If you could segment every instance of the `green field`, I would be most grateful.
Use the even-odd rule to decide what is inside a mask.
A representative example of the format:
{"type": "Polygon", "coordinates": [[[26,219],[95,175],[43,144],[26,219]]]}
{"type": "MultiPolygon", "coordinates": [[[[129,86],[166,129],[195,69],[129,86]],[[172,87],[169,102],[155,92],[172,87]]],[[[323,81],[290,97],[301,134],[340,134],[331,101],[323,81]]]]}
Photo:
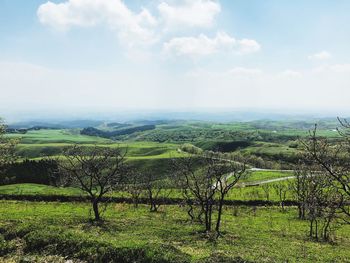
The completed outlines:
{"type": "Polygon", "coordinates": [[[132,206],[119,204],[111,205],[104,215],[106,219],[105,224],[99,227],[92,226],[86,221],[88,214],[89,206],[82,204],[58,203],[36,203],[1,201],[0,206],[0,230],[6,241],[1,245],[0,249],[11,251],[3,260],[9,260],[16,257],[16,253],[20,255],[20,250],[25,250],[27,258],[30,254],[49,255],[58,255],[63,254],[69,258],[76,257],[90,261],[101,262],[101,257],[124,256],[131,262],[133,257],[137,257],[137,251],[143,250],[147,251],[144,257],[152,257],[157,262],[225,262],[233,262],[234,258],[240,258],[250,262],[285,262],[286,258],[290,262],[348,262],[350,255],[350,249],[349,226],[344,226],[338,229],[334,243],[317,243],[306,238],[308,228],[307,223],[296,219],[296,211],[293,207],[282,213],[278,208],[259,208],[255,209],[242,207],[226,209],[224,214],[223,237],[215,242],[209,242],[207,238],[201,234],[201,227],[188,221],[185,212],[177,206],[163,206],[159,213],[150,213],[146,207],[142,206],[135,210],[132,206]]]}
{"type": "MultiPolygon", "coordinates": [[[[14,184],[8,185],[0,186],[0,195],[15,195],[22,196],[20,195],[45,196],[85,196],[85,194],[78,189],[70,187],[71,188],[56,187],[44,185],[36,184],[14,184]]],[[[237,187],[231,190],[228,196],[227,195],[227,200],[240,200],[244,201],[255,200],[259,200],[266,201],[266,195],[264,189],[260,186],[252,186],[248,187],[237,187]]],[[[279,202],[278,196],[276,192],[273,187],[276,183],[288,184],[287,180],[282,182],[269,183],[269,201],[279,202]]],[[[169,198],[182,198],[182,195],[180,191],[175,189],[163,191],[170,191],[169,198]]],[[[130,194],[124,191],[120,191],[112,193],[112,196],[116,197],[120,197],[131,198],[130,194]]],[[[267,174],[263,180],[274,179],[279,174],[274,172],[275,177],[270,177],[269,174],[271,172],[267,172],[267,174]]],[[[287,195],[287,200],[293,200],[294,198],[292,192],[288,190],[287,195]]],[[[147,197],[145,191],[144,197],[147,197]]],[[[280,176],[285,174],[281,173],[280,176]]],[[[248,181],[251,182],[257,182],[255,181],[248,181]]],[[[257,181],[261,181],[259,178],[257,181]]]]}
{"type": "Polygon", "coordinates": [[[177,150],[179,146],[176,144],[168,143],[146,142],[133,141],[127,142],[123,141],[119,142],[109,140],[97,137],[81,135],[79,133],[69,130],[41,130],[37,131],[30,131],[26,134],[10,134],[6,136],[19,139],[16,151],[19,157],[33,159],[48,156],[58,156],[63,152],[65,148],[70,146],[73,144],[79,144],[85,147],[92,147],[96,145],[103,147],[117,147],[127,151],[127,156],[134,159],[151,158],[166,158],[182,156],[177,150]]]}
{"type": "MultiPolygon", "coordinates": [[[[30,196],[26,199],[51,200],[50,197],[55,197],[54,201],[61,200],[81,200],[77,203],[24,201],[0,201],[0,262],[64,262],[68,259],[80,259],[87,262],[201,262],[211,263],[218,262],[350,262],[350,225],[337,225],[331,242],[317,242],[308,238],[308,222],[297,219],[297,208],[289,205],[284,212],[278,205],[280,201],[275,186],[279,184],[290,187],[294,179],[264,183],[265,181],[293,176],[293,172],[279,169],[289,169],[297,160],[297,154],[301,149],[299,139],[308,136],[308,129],[312,128],[312,122],[277,122],[263,121],[240,123],[220,123],[193,121],[176,121],[157,125],[155,129],[132,133],[109,139],[79,134],[81,129],[51,129],[31,130],[24,134],[11,134],[5,135],[20,140],[15,150],[19,158],[13,165],[23,164],[28,159],[26,168],[21,167],[13,182],[0,186],[0,195],[18,200],[24,196],[30,196]],[[248,168],[266,168],[249,170],[227,196],[227,201],[243,201],[246,206],[225,206],[222,224],[223,236],[216,240],[204,235],[202,226],[189,221],[185,209],[179,205],[161,205],[159,212],[150,213],[147,205],[141,203],[138,209],[126,203],[110,203],[107,210],[103,213],[104,222],[98,226],[90,222],[91,215],[90,204],[84,203],[86,194],[74,187],[57,187],[24,181],[20,178],[36,179],[36,164],[48,157],[61,158],[64,149],[74,144],[89,148],[96,146],[118,148],[127,152],[127,163],[140,171],[152,171],[160,181],[171,179],[172,158],[188,156],[184,145],[203,151],[219,151],[236,154],[251,158],[247,164],[248,168]],[[258,202],[263,203],[267,207],[255,207],[258,202]]],[[[333,122],[324,122],[320,127],[320,135],[336,140],[338,135],[333,129],[333,122]]],[[[183,197],[179,189],[167,189],[160,193],[170,192],[168,197],[172,203],[183,197]]],[[[131,201],[131,195],[123,190],[108,194],[113,197],[123,197],[125,202],[131,201]]],[[[286,200],[295,201],[293,192],[289,189],[286,195],[286,200]]],[[[113,130],[102,125],[99,129],[113,130]]],[[[145,190],[140,197],[147,198],[145,190]]],[[[42,175],[48,176],[41,169],[42,175]]]]}
{"type": "Polygon", "coordinates": [[[80,135],[79,130],[61,130],[45,129],[34,131],[29,131],[25,134],[9,134],[6,136],[14,138],[18,138],[22,144],[34,144],[57,143],[89,143],[91,144],[96,143],[100,143],[104,144],[107,143],[111,143],[111,141],[106,139],[95,137],[90,136],[80,135]]]}
{"type": "Polygon", "coordinates": [[[243,182],[257,182],[272,179],[282,178],[284,177],[293,176],[293,172],[289,171],[277,171],[261,170],[258,170],[254,171],[249,171],[249,172],[246,177],[245,177],[240,181],[243,182]]]}

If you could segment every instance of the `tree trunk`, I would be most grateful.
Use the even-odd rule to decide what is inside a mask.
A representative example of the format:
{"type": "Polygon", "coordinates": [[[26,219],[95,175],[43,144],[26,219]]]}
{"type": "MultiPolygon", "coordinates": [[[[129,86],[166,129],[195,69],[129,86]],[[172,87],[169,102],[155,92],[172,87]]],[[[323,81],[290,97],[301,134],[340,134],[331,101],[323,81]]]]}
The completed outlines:
{"type": "Polygon", "coordinates": [[[189,208],[187,211],[187,213],[190,217],[192,222],[194,219],[193,211],[193,207],[190,203],[189,206],[188,204],[189,208]]]}
{"type": "Polygon", "coordinates": [[[222,212],[223,202],[223,198],[222,196],[219,202],[218,213],[218,214],[216,226],[217,237],[221,236],[220,235],[220,228],[221,218],[222,212]]]}
{"type": "Polygon", "coordinates": [[[206,232],[209,232],[211,229],[210,219],[209,216],[210,216],[209,213],[209,206],[208,202],[206,202],[205,207],[205,220],[206,228],[206,232]]]}
{"type": "Polygon", "coordinates": [[[318,222],[316,218],[315,223],[315,237],[317,241],[318,239],[318,222]]]}
{"type": "Polygon", "coordinates": [[[299,219],[303,219],[302,216],[303,218],[302,213],[302,205],[300,204],[298,204],[298,213],[299,211],[298,216],[299,219]]]}
{"type": "Polygon", "coordinates": [[[149,188],[148,191],[149,198],[150,204],[150,212],[156,212],[157,210],[157,209],[154,198],[153,197],[152,189],[149,188]]]}
{"type": "Polygon", "coordinates": [[[313,219],[310,220],[310,221],[309,236],[312,237],[313,237],[313,219]]]}
{"type": "Polygon", "coordinates": [[[158,207],[156,203],[153,201],[151,204],[150,212],[157,212],[158,211],[158,207]]]}
{"type": "Polygon", "coordinates": [[[92,201],[93,208],[94,214],[94,220],[96,221],[100,221],[100,216],[98,204],[98,199],[97,201],[96,199],[92,201]]]}
{"type": "Polygon", "coordinates": [[[305,208],[304,204],[302,204],[298,206],[299,214],[299,219],[304,220],[305,218],[305,208]]]}

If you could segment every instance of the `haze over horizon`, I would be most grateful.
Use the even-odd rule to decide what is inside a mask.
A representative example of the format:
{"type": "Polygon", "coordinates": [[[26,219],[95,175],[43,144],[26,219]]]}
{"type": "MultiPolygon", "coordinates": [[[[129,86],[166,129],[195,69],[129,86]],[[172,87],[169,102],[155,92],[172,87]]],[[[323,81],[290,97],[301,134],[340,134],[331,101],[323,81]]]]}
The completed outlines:
{"type": "Polygon", "coordinates": [[[343,116],[349,114],[348,105],[350,97],[350,53],[348,45],[350,39],[349,14],[350,2],[344,0],[334,1],[326,0],[294,1],[256,0],[246,1],[216,0],[134,0],[130,1],[114,0],[36,0],[32,1],[7,0],[0,2],[0,116],[11,118],[18,115],[35,114],[41,115],[64,116],[74,113],[78,115],[114,113],[119,109],[126,111],[202,111],[222,111],[226,110],[343,116]]]}

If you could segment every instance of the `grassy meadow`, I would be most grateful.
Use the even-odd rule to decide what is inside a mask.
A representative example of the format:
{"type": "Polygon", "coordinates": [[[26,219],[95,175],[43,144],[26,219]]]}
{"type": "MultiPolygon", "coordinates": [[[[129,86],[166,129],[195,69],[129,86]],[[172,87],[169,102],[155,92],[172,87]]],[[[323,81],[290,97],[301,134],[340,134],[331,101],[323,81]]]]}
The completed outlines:
{"type": "MultiPolygon", "coordinates": [[[[0,203],[0,262],[65,262],[70,259],[77,263],[86,262],[222,262],[350,262],[350,225],[337,224],[333,232],[331,242],[317,242],[308,237],[308,221],[297,219],[297,207],[287,206],[284,212],[278,205],[280,201],[275,185],[282,185],[288,189],[285,199],[295,202],[295,197],[290,188],[295,179],[273,181],[294,176],[292,171],[273,168],[292,165],[300,149],[299,140],[306,137],[311,123],[275,122],[218,123],[189,121],[176,121],[174,122],[157,124],[155,129],[135,132],[111,138],[103,138],[91,135],[80,135],[80,129],[45,129],[31,130],[23,134],[6,134],[11,138],[17,138],[19,143],[16,147],[17,164],[28,160],[38,162],[48,157],[60,158],[65,148],[75,144],[85,147],[92,147],[96,145],[103,147],[119,148],[127,152],[127,162],[138,169],[152,171],[162,179],[171,177],[171,159],[188,155],[182,148],[183,144],[204,151],[222,151],[226,153],[240,153],[248,158],[252,156],[260,162],[248,163],[249,170],[227,196],[227,201],[244,201],[246,206],[225,206],[222,223],[223,235],[217,240],[204,234],[202,226],[196,222],[191,222],[184,207],[177,205],[161,205],[159,211],[151,213],[147,204],[139,204],[138,209],[128,203],[110,203],[103,213],[104,222],[99,224],[91,222],[91,206],[82,199],[78,202],[55,202],[61,197],[86,197],[85,193],[75,187],[59,187],[31,182],[11,183],[0,186],[0,197],[5,197],[0,203]],[[256,206],[250,201],[271,201],[275,205],[256,206]],[[38,201],[41,197],[58,197],[50,202],[38,201]],[[21,196],[34,197],[29,201],[20,201],[21,196]],[[263,169],[254,169],[257,163],[261,163],[263,169]],[[18,201],[5,200],[6,196],[18,201]]],[[[332,123],[325,122],[321,126],[321,135],[333,139],[337,139],[337,134],[332,128],[332,123]]],[[[167,189],[160,193],[168,198],[176,200],[183,197],[179,189],[167,189]]],[[[132,196],[124,190],[111,192],[109,196],[131,200],[132,196]]],[[[113,131],[113,128],[102,125],[96,128],[113,131]]],[[[147,192],[142,192],[141,197],[147,198],[147,192]]],[[[25,174],[16,174],[18,180],[25,174]]],[[[22,169],[21,173],[30,172],[22,169]]]]}
{"type": "Polygon", "coordinates": [[[136,259],[140,262],[287,262],[320,262],[349,262],[350,254],[350,226],[339,226],[335,234],[335,240],[331,243],[318,243],[305,237],[309,227],[306,221],[301,221],[296,218],[297,213],[295,208],[289,208],[283,213],[277,207],[263,208],[237,207],[224,209],[223,237],[214,242],[209,241],[202,232],[202,226],[189,221],[184,210],[177,206],[163,206],[158,213],[150,213],[147,207],[142,205],[137,208],[124,204],[111,204],[104,214],[105,220],[104,224],[99,226],[93,226],[87,220],[89,213],[89,206],[81,203],[55,203],[7,201],[0,201],[0,228],[4,241],[0,248],[0,253],[7,249],[10,253],[2,259],[6,261],[17,258],[25,251],[27,256],[34,255],[41,255],[45,260],[45,255],[63,255],[69,258],[78,258],[91,262],[104,262],[113,257],[118,257],[121,261],[116,262],[132,262],[136,259]],[[152,257],[154,261],[146,261],[152,257]]]}

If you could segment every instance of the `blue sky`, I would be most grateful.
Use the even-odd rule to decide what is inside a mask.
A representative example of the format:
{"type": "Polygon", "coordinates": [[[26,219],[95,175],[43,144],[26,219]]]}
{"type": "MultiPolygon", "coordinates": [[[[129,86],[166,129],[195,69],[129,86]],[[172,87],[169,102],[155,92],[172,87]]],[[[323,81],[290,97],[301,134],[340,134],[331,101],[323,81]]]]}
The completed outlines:
{"type": "Polygon", "coordinates": [[[0,0],[0,110],[4,112],[30,110],[73,110],[106,111],[120,108],[135,109],[139,108],[156,109],[213,109],[228,108],[239,109],[248,108],[306,112],[327,111],[339,114],[349,113],[348,102],[350,98],[350,27],[350,0],[297,0],[293,1],[279,0],[129,0],[66,0],[44,1],[0,0]]]}

